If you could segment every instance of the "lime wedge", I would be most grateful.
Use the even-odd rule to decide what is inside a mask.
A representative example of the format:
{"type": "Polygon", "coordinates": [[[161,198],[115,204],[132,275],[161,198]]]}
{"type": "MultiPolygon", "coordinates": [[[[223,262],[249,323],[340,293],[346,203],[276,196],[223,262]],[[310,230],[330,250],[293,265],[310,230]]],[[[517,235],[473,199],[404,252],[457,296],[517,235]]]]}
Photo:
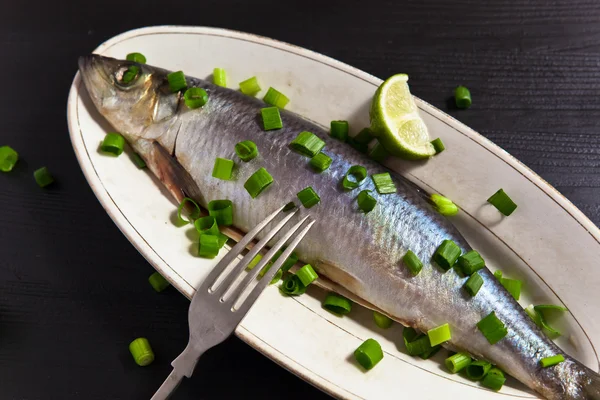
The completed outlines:
{"type": "Polygon", "coordinates": [[[371,130],[391,155],[412,160],[428,158],[435,155],[436,151],[431,143],[426,125],[420,117],[407,83],[409,77],[405,74],[397,74],[387,79],[377,90],[373,99],[370,112],[371,124],[371,130]]]}

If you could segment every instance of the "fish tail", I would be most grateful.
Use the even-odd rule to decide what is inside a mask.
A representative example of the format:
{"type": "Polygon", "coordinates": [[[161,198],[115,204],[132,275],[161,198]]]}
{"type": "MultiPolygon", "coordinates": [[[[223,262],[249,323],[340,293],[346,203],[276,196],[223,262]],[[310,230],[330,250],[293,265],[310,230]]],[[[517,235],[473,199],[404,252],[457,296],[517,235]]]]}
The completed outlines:
{"type": "Polygon", "coordinates": [[[580,377],[581,377],[580,383],[581,387],[582,395],[581,399],[596,400],[600,400],[600,375],[588,368],[582,366],[580,377]]]}

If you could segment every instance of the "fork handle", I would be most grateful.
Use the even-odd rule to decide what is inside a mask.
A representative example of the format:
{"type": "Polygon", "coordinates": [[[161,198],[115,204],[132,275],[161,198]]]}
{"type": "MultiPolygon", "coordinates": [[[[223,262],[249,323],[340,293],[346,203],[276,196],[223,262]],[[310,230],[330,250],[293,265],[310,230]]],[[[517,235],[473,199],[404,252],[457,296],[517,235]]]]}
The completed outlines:
{"type": "Polygon", "coordinates": [[[196,348],[189,343],[188,344],[181,354],[172,362],[173,370],[154,395],[150,400],[167,400],[180,384],[184,376],[190,378],[200,357],[204,352],[204,350],[196,348]]]}
{"type": "Polygon", "coordinates": [[[167,400],[176,389],[182,381],[183,375],[179,374],[175,368],[152,397],[151,400],[167,400]]]}

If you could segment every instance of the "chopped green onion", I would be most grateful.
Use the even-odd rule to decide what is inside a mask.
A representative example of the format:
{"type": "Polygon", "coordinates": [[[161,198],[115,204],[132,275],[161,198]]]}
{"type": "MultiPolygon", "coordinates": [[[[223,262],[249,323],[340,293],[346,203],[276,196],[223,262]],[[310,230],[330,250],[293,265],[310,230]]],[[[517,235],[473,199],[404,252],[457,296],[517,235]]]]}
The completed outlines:
{"type": "Polygon", "coordinates": [[[430,198],[434,204],[437,211],[441,214],[445,216],[452,216],[457,214],[459,210],[457,206],[449,199],[443,196],[436,194],[432,194],[430,198]]]}
{"type": "Polygon", "coordinates": [[[383,329],[387,329],[391,327],[394,321],[390,318],[376,311],[373,311],[373,316],[375,323],[379,328],[383,329]]]}
{"type": "Polygon", "coordinates": [[[283,126],[279,110],[277,107],[269,107],[261,109],[261,114],[263,121],[264,130],[266,131],[270,130],[281,129],[283,126]]]}
{"type": "Polygon", "coordinates": [[[226,87],[226,73],[224,69],[220,68],[214,68],[213,71],[213,83],[218,86],[225,87],[226,87]]]}
{"type": "Polygon", "coordinates": [[[108,133],[105,137],[101,145],[101,151],[105,153],[109,153],[115,155],[113,156],[118,156],[123,153],[125,142],[123,136],[118,133],[108,133]]]}
{"type": "Polygon", "coordinates": [[[425,360],[428,359],[436,354],[441,348],[441,346],[439,345],[431,347],[428,351],[426,351],[423,353],[418,355],[421,359],[425,360]]]}
{"type": "Polygon", "coordinates": [[[303,131],[290,143],[290,147],[295,151],[303,155],[311,158],[318,154],[322,150],[326,143],[317,136],[312,133],[307,131],[303,131]]]}
{"type": "Polygon", "coordinates": [[[502,277],[501,282],[505,289],[518,301],[520,297],[522,285],[523,282],[519,280],[513,279],[503,278],[502,277]]]}
{"type": "Polygon", "coordinates": [[[233,160],[221,158],[216,158],[213,169],[212,173],[212,177],[217,178],[223,180],[231,180],[233,173],[234,164],[233,160]]]}
{"type": "Polygon", "coordinates": [[[454,266],[455,263],[461,254],[461,249],[451,240],[446,239],[442,243],[436,250],[432,258],[444,271],[447,271],[454,266]]]}
{"type": "Polygon", "coordinates": [[[491,368],[485,376],[481,382],[481,385],[489,389],[496,391],[500,390],[504,384],[506,380],[503,373],[500,369],[496,368],[491,368]]]}
{"type": "Polygon", "coordinates": [[[466,369],[466,374],[469,379],[476,381],[483,379],[487,373],[488,373],[492,366],[488,361],[479,360],[471,363],[466,369]]]}
{"type": "Polygon", "coordinates": [[[502,271],[500,270],[498,270],[494,272],[494,277],[500,282],[501,282],[503,275],[502,271]]]}
{"type": "Polygon", "coordinates": [[[377,162],[382,163],[383,163],[388,156],[389,154],[387,150],[384,147],[378,140],[373,147],[368,151],[368,154],[369,158],[377,162]]]}
{"type": "Polygon", "coordinates": [[[261,254],[257,254],[251,261],[248,265],[247,264],[246,270],[250,271],[251,270],[261,261],[263,257],[261,254]]]}
{"type": "Polygon", "coordinates": [[[235,151],[238,156],[242,161],[247,162],[253,159],[258,155],[258,151],[257,147],[255,143],[249,140],[240,142],[235,145],[235,151]]]}
{"type": "MultiPolygon", "coordinates": [[[[294,252],[292,252],[288,258],[285,261],[280,269],[284,272],[286,272],[293,266],[298,262],[298,255],[294,252]]],[[[280,254],[276,254],[272,261],[275,262],[280,255],[281,253],[280,254]]]]}
{"type": "Polygon", "coordinates": [[[11,172],[17,162],[19,157],[17,152],[9,146],[0,146],[0,170],[4,172],[11,172]]]}
{"type": "Polygon", "coordinates": [[[194,221],[194,225],[199,234],[203,234],[218,235],[220,231],[219,230],[216,219],[211,215],[199,218],[194,221]]]}
{"type": "Polygon", "coordinates": [[[323,308],[335,314],[340,315],[344,315],[350,313],[352,306],[352,302],[348,299],[342,296],[335,293],[331,292],[326,297],[322,304],[323,308]]]}
{"type": "Polygon", "coordinates": [[[146,164],[144,160],[142,159],[140,155],[136,153],[132,153],[131,159],[137,167],[138,169],[142,169],[146,167],[146,164]]]}
{"type": "Polygon", "coordinates": [[[529,305],[525,310],[527,313],[533,320],[544,332],[547,336],[551,338],[555,338],[561,336],[561,332],[555,329],[550,326],[547,320],[552,315],[547,312],[554,311],[563,312],[568,310],[565,307],[552,305],[539,305],[537,306],[529,305]]]}
{"type": "Polygon", "coordinates": [[[408,250],[406,254],[404,255],[402,260],[405,265],[409,270],[414,277],[419,274],[423,267],[423,265],[421,261],[416,254],[412,250],[408,250]]]}
{"type": "Polygon", "coordinates": [[[468,367],[472,362],[472,360],[469,354],[464,352],[459,352],[445,359],[445,364],[446,368],[453,374],[455,374],[468,367]]]}
{"type": "Polygon", "coordinates": [[[219,240],[218,236],[207,234],[200,234],[199,247],[198,255],[201,257],[213,259],[218,253],[220,248],[219,244],[219,240]]]}
{"type": "Polygon", "coordinates": [[[276,284],[281,279],[283,275],[283,271],[280,269],[279,269],[272,279],[269,284],[270,285],[276,284]]]}
{"type": "Polygon", "coordinates": [[[182,200],[177,209],[177,215],[179,223],[185,225],[195,220],[200,217],[201,211],[199,205],[195,201],[190,198],[185,197],[182,200]],[[187,203],[191,203],[194,207],[194,210],[190,214],[190,219],[184,219],[182,216],[182,211],[184,207],[185,207],[187,203]]]}
{"type": "Polygon", "coordinates": [[[126,59],[128,61],[130,61],[142,64],[146,64],[146,58],[143,54],[135,52],[133,53],[131,53],[127,54],[126,59]]]}
{"type": "Polygon", "coordinates": [[[547,311],[556,311],[565,312],[569,310],[566,307],[557,305],[536,305],[538,306],[534,306],[535,310],[542,313],[543,314],[547,311]]]}
{"type": "Polygon", "coordinates": [[[263,99],[264,102],[271,105],[279,108],[283,108],[289,103],[289,99],[284,95],[282,93],[271,87],[270,86],[263,99]]]}
{"type": "Polygon", "coordinates": [[[320,202],[320,198],[317,193],[313,190],[314,189],[310,186],[306,188],[297,193],[297,196],[300,200],[305,208],[310,208],[319,203],[320,202]]]}
{"type": "Polygon", "coordinates": [[[170,284],[160,273],[156,272],[153,272],[148,279],[149,282],[156,292],[161,292],[171,285],[170,284]]]}
{"type": "Polygon", "coordinates": [[[335,138],[344,142],[347,140],[349,131],[349,125],[347,121],[331,121],[330,126],[330,136],[335,138]]]}
{"type": "Polygon", "coordinates": [[[459,86],[454,90],[454,94],[456,105],[457,107],[463,109],[469,108],[471,105],[471,95],[469,89],[464,86],[459,86]]]}
{"type": "Polygon", "coordinates": [[[445,147],[441,139],[439,138],[435,138],[431,143],[433,146],[436,152],[437,155],[445,150],[445,147]]]}
{"type": "Polygon", "coordinates": [[[476,324],[478,328],[488,341],[492,345],[496,343],[506,336],[508,332],[503,322],[496,317],[495,312],[491,312],[488,316],[485,317],[476,324]]]}
{"type": "Polygon", "coordinates": [[[258,82],[257,78],[255,76],[243,81],[239,84],[241,92],[249,96],[255,96],[261,89],[258,82]]]}
{"type": "Polygon", "coordinates": [[[348,144],[358,151],[364,154],[368,153],[368,145],[366,144],[362,144],[355,141],[353,137],[349,137],[348,140],[348,144]]]}
{"type": "Polygon", "coordinates": [[[408,354],[412,356],[417,356],[424,355],[432,351],[432,347],[429,340],[428,336],[417,332],[415,329],[406,326],[403,330],[403,338],[406,349],[408,354]]]}
{"type": "Polygon", "coordinates": [[[128,84],[134,81],[137,77],[140,71],[139,67],[135,65],[130,65],[127,70],[122,76],[121,79],[121,83],[126,84],[128,84]]]}
{"type": "Polygon", "coordinates": [[[350,167],[343,179],[342,184],[343,188],[347,190],[352,190],[360,186],[367,177],[367,171],[365,167],[359,165],[355,165],[350,167]]]}
{"type": "Polygon", "coordinates": [[[352,138],[355,143],[366,145],[372,140],[372,134],[369,128],[363,128],[358,134],[353,137],[352,138]]]}
{"type": "Polygon", "coordinates": [[[287,203],[282,210],[284,212],[286,212],[292,210],[296,208],[296,204],[292,201],[287,203]]]}
{"type": "Polygon", "coordinates": [[[512,214],[516,210],[517,206],[509,196],[505,193],[503,189],[500,189],[486,201],[491,204],[500,211],[503,215],[508,216],[512,214]]]}
{"type": "Polygon", "coordinates": [[[376,340],[372,339],[368,339],[360,345],[354,352],[354,356],[356,360],[364,369],[369,370],[373,368],[383,357],[383,353],[380,344],[376,340]]]}
{"type": "Polygon", "coordinates": [[[296,274],[304,286],[308,286],[310,284],[318,278],[318,275],[310,264],[306,264],[296,272],[296,274]]]}
{"type": "Polygon", "coordinates": [[[377,174],[372,175],[372,179],[379,194],[385,194],[396,193],[397,190],[395,185],[392,180],[391,175],[387,172],[383,173],[377,174]]]}
{"type": "Polygon", "coordinates": [[[324,153],[320,152],[310,159],[309,163],[310,165],[315,171],[320,173],[323,172],[329,168],[332,162],[332,159],[324,153]]]}
{"type": "Polygon", "coordinates": [[[263,166],[248,178],[244,185],[244,189],[245,188],[252,198],[256,198],[260,193],[273,183],[273,178],[263,166]]]}
{"type": "Polygon", "coordinates": [[[540,361],[540,365],[544,368],[545,368],[556,365],[560,363],[565,361],[565,357],[561,354],[543,358],[540,361]]]}
{"type": "Polygon", "coordinates": [[[167,74],[167,78],[170,89],[173,93],[180,91],[187,88],[187,84],[185,76],[182,71],[177,71],[167,74]]]}
{"type": "Polygon", "coordinates": [[[196,109],[201,107],[205,105],[208,101],[208,93],[202,88],[197,87],[193,87],[186,90],[184,94],[184,101],[186,105],[189,109],[196,109]]]}
{"type": "Polygon", "coordinates": [[[34,178],[39,187],[45,187],[53,183],[54,179],[47,167],[43,167],[34,171],[34,178]]]}
{"type": "Polygon", "coordinates": [[[233,205],[232,201],[228,200],[214,200],[209,202],[208,207],[209,215],[215,217],[216,221],[219,226],[228,226],[232,225],[233,221],[233,205]]]}
{"type": "Polygon", "coordinates": [[[155,357],[151,347],[147,339],[145,338],[137,338],[129,344],[129,349],[136,363],[140,366],[146,366],[152,363],[155,357]]]}
{"type": "Polygon", "coordinates": [[[217,233],[219,249],[220,249],[226,244],[229,239],[230,238],[226,235],[220,232],[218,234],[217,233]]]}
{"type": "Polygon", "coordinates": [[[472,250],[458,257],[457,263],[463,273],[468,276],[485,267],[485,262],[478,252],[474,250],[472,250]]]}
{"type": "Polygon", "coordinates": [[[367,213],[368,213],[374,209],[377,203],[377,201],[374,197],[370,195],[370,191],[368,190],[363,190],[358,194],[357,199],[358,205],[362,212],[367,213]]]}
{"type": "Polygon", "coordinates": [[[280,291],[285,294],[290,295],[300,295],[306,292],[306,288],[299,279],[297,275],[290,275],[285,278],[281,286],[280,287],[280,291]]]}
{"type": "Polygon", "coordinates": [[[434,346],[449,341],[451,338],[451,333],[449,324],[447,323],[427,331],[427,335],[429,338],[431,346],[434,346]]]}
{"type": "Polygon", "coordinates": [[[483,278],[480,276],[478,272],[474,272],[469,278],[463,286],[463,287],[467,293],[471,295],[473,297],[477,294],[484,282],[483,283],[483,278]]]}

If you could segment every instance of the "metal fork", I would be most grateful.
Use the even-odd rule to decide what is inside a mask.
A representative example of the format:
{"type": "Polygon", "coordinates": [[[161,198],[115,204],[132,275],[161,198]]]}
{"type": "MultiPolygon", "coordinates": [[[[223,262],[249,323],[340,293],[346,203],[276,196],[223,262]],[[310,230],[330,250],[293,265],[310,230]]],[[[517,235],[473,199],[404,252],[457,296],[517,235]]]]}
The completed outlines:
{"type": "Polygon", "coordinates": [[[285,233],[277,243],[272,247],[255,267],[247,274],[239,285],[234,285],[236,280],[252,260],[299,210],[291,211],[249,251],[219,283],[218,279],[254,238],[284,210],[284,206],[270,215],[242,238],[214,268],[192,298],[188,314],[190,336],[188,344],[181,354],[172,362],[173,370],[155,394],[150,400],[163,400],[168,398],[178,386],[184,376],[190,378],[199,358],[204,352],[222,342],[231,334],[261,293],[315,222],[312,217],[306,216],[285,233]],[[258,282],[245,299],[241,297],[263,268],[285,244],[293,236],[294,236],[283,253],[258,282]]]}

